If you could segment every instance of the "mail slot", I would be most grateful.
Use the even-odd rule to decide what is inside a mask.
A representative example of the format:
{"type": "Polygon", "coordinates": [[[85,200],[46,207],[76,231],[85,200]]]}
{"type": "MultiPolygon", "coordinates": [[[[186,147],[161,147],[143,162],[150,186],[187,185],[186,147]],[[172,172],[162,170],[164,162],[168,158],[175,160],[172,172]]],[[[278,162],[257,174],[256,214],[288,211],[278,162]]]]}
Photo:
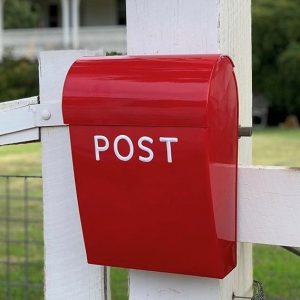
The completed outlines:
{"type": "Polygon", "coordinates": [[[94,58],[88,57],[77,60],[68,71],[63,90],[63,115],[65,124],[69,125],[75,181],[82,228],[88,262],[93,264],[221,278],[227,275],[236,265],[236,205],[237,173],[238,107],[237,87],[232,62],[227,56],[217,55],[176,56],[131,56],[94,58]]]}

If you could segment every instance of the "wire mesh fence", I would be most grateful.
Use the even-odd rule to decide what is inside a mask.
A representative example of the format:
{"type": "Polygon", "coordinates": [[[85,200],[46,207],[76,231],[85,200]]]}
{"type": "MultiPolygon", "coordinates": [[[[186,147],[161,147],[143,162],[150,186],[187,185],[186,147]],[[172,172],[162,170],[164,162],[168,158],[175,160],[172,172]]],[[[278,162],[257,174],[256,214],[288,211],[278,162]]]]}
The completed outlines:
{"type": "Polygon", "coordinates": [[[0,300],[36,300],[43,299],[43,240],[42,207],[42,180],[40,176],[12,176],[0,175],[0,300]]]}

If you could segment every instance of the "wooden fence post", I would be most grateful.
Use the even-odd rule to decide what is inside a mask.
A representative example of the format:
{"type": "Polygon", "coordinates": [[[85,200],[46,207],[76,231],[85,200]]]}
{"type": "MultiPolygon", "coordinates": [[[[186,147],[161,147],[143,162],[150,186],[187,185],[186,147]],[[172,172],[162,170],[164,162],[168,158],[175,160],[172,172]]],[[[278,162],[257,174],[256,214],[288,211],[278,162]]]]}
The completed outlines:
{"type": "MultiPolygon", "coordinates": [[[[78,210],[74,178],[68,127],[61,126],[59,127],[46,127],[41,129],[44,211],[45,270],[45,300],[83,300],[92,299],[105,300],[109,299],[109,292],[107,288],[106,268],[87,264],[78,210]]],[[[86,55],[95,55],[88,51],[54,51],[42,53],[40,60],[40,104],[50,104],[54,102],[61,102],[62,90],[67,71],[76,58],[86,55]]]]}
{"type": "MultiPolygon", "coordinates": [[[[240,109],[240,124],[244,126],[251,126],[252,91],[251,84],[251,0],[220,0],[216,1],[206,0],[138,0],[127,0],[127,40],[128,54],[132,55],[143,54],[195,54],[220,53],[229,54],[233,59],[239,87],[240,109]]],[[[130,300],[150,299],[157,300],[161,299],[168,300],[184,299],[197,300],[232,299],[232,293],[241,296],[251,296],[252,284],[252,245],[240,243],[238,249],[238,268],[223,280],[221,280],[139,271],[130,270],[130,300]]],[[[251,164],[251,138],[240,139],[239,148],[239,164],[251,164]]]]}

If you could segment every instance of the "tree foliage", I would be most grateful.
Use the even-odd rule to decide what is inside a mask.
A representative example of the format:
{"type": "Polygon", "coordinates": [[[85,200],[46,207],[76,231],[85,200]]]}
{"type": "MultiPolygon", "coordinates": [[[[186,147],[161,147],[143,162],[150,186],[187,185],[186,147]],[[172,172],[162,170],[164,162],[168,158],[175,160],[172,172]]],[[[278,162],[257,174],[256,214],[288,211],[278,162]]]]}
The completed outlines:
{"type": "Polygon", "coordinates": [[[300,111],[300,78],[299,74],[300,66],[300,0],[253,0],[252,14],[253,46],[253,83],[254,93],[263,94],[269,102],[271,106],[277,110],[287,113],[295,113],[300,111]]]}
{"type": "Polygon", "coordinates": [[[32,28],[37,27],[39,23],[40,9],[39,2],[36,0],[6,0],[4,3],[4,28],[32,28]]]}
{"type": "Polygon", "coordinates": [[[11,100],[38,95],[38,67],[37,62],[33,62],[26,59],[21,59],[17,60],[9,57],[5,57],[0,65],[0,102],[2,101],[11,100]]]}

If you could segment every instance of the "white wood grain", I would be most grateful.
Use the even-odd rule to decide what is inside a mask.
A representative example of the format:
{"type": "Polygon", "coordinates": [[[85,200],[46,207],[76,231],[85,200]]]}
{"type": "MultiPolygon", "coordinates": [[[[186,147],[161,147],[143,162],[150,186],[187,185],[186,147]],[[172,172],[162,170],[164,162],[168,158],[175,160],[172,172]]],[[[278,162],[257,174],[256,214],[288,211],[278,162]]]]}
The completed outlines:
{"type": "MultiPolygon", "coordinates": [[[[234,60],[240,89],[240,123],[244,125],[251,125],[251,0],[219,0],[215,1],[207,0],[167,0],[163,1],[155,0],[127,0],[127,40],[128,54],[167,54],[222,53],[231,55],[234,60]]],[[[252,252],[251,245],[240,244],[238,252],[238,268],[222,281],[197,278],[192,292],[186,287],[190,284],[188,280],[171,280],[169,274],[158,274],[147,272],[130,271],[130,299],[174,299],[174,290],[184,291],[178,297],[182,299],[231,299],[233,292],[241,296],[251,296],[252,274],[252,252]],[[165,291],[158,296],[160,290],[165,291]]],[[[240,140],[239,147],[240,151],[239,160],[241,164],[251,164],[251,138],[240,140]]]]}
{"type": "Polygon", "coordinates": [[[0,111],[0,135],[2,135],[20,131],[33,128],[36,127],[35,115],[32,111],[32,107],[30,106],[27,106],[8,111],[0,111]]]}
{"type": "Polygon", "coordinates": [[[38,97],[31,97],[17,100],[4,102],[0,103],[0,145],[4,145],[21,143],[35,141],[39,140],[39,129],[34,127],[36,127],[34,115],[31,110],[31,106],[38,103],[38,97]]]}
{"type": "Polygon", "coordinates": [[[238,237],[239,241],[254,243],[291,246],[300,247],[300,169],[273,167],[267,167],[239,167],[239,198],[238,237]]]}
{"type": "Polygon", "coordinates": [[[40,137],[39,130],[39,128],[34,128],[32,129],[24,130],[16,132],[15,132],[11,134],[0,135],[0,146],[3,145],[17,144],[26,143],[30,142],[39,141],[40,137]]]}
{"type": "MultiPolygon", "coordinates": [[[[220,52],[230,55],[236,67],[235,72],[238,81],[239,97],[239,103],[240,125],[245,126],[252,126],[252,55],[251,32],[251,0],[219,0],[220,9],[219,22],[219,38],[220,52]]],[[[240,163],[247,164],[251,161],[251,146],[246,145],[247,150],[243,148],[240,152],[240,163]]],[[[252,141],[249,139],[241,139],[241,144],[252,141]]]]}
{"type": "MultiPolygon", "coordinates": [[[[85,300],[92,299],[107,300],[104,284],[104,267],[89,265],[87,263],[81,228],[74,181],[68,127],[49,127],[41,129],[42,146],[44,205],[44,230],[45,252],[45,300],[69,300],[85,300]]],[[[42,52],[40,60],[40,103],[49,103],[61,99],[63,84],[67,71],[76,58],[86,55],[94,55],[94,53],[86,51],[42,52]]]]}
{"type": "Polygon", "coordinates": [[[129,299],[132,300],[150,299],[161,300],[185,300],[204,299],[208,300],[215,299],[219,299],[220,296],[219,285],[218,281],[207,278],[201,278],[193,276],[188,276],[154,272],[147,272],[135,270],[136,271],[130,271],[130,280],[129,299]]]}
{"type": "Polygon", "coordinates": [[[33,96],[33,97],[24,98],[10,101],[8,101],[0,103],[0,112],[9,111],[24,107],[31,105],[34,105],[38,103],[38,98],[37,96],[33,96]]]}
{"type": "Polygon", "coordinates": [[[156,0],[127,0],[127,48],[128,54],[188,54],[201,53],[219,53],[220,49],[217,37],[218,35],[218,18],[217,1],[205,0],[181,0],[177,1],[171,0],[166,0],[162,1],[156,0]]]}

